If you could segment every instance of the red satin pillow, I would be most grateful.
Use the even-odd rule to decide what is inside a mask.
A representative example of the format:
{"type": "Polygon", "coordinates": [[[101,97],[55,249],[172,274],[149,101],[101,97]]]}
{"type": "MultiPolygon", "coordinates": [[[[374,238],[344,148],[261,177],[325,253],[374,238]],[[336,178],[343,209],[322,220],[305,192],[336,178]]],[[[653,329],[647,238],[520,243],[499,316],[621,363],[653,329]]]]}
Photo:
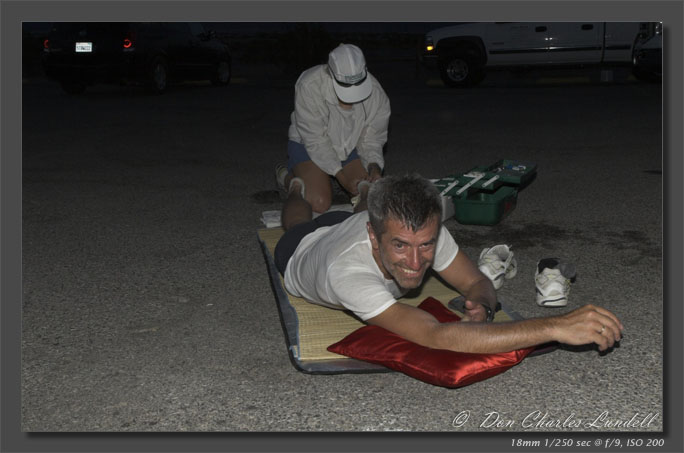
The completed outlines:
{"type": "MultiPolygon", "coordinates": [[[[431,384],[451,388],[465,386],[491,377],[501,373],[517,364],[536,348],[534,347],[496,354],[465,353],[425,347],[409,341],[381,327],[368,325],[358,329],[340,341],[326,348],[331,352],[384,366],[431,384]]],[[[440,323],[460,321],[460,317],[451,311],[436,299],[428,297],[417,307],[432,314],[440,323]]]]}

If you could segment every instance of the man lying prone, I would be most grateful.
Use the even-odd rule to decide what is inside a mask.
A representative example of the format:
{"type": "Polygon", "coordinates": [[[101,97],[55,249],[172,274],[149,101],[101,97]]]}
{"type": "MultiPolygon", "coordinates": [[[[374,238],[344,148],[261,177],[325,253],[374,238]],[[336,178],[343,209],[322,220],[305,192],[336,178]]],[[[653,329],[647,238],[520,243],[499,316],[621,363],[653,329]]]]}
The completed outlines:
{"type": "Polygon", "coordinates": [[[408,340],[428,347],[464,352],[487,353],[505,352],[555,341],[572,345],[597,344],[600,351],[608,349],[621,339],[623,325],[613,313],[601,307],[586,305],[562,315],[501,323],[491,323],[496,303],[496,294],[492,283],[460,249],[442,222],[442,204],[438,191],[431,182],[417,175],[387,176],[371,184],[360,182],[359,187],[363,202],[358,205],[355,213],[328,212],[312,220],[310,209],[303,209],[300,182],[294,181],[283,209],[283,218],[289,219],[285,233],[276,246],[275,259],[289,293],[313,303],[328,307],[349,310],[368,324],[380,326],[408,340]],[[419,287],[430,267],[466,298],[463,322],[441,324],[429,313],[398,301],[409,289],[419,287]]]}

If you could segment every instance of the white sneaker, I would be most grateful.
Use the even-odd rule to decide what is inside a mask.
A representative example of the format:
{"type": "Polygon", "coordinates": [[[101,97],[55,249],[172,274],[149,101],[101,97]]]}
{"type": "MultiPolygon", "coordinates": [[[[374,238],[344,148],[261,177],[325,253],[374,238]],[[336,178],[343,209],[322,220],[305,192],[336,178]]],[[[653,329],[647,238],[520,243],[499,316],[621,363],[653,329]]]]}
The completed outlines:
{"type": "Polygon", "coordinates": [[[361,188],[365,185],[369,186],[370,187],[372,183],[366,180],[361,180],[357,185],[357,190],[358,194],[354,196],[350,199],[350,202],[352,206],[352,208],[354,208],[358,205],[361,200],[361,188]]]}
{"type": "Polygon", "coordinates": [[[546,258],[539,261],[535,273],[536,299],[536,303],[541,306],[548,307],[562,307],[567,305],[570,289],[571,281],[575,276],[575,269],[573,265],[568,263],[561,263],[557,258],[546,258]]]}
{"type": "Polygon", "coordinates": [[[290,181],[289,185],[286,189],[285,184],[285,180],[289,173],[287,166],[283,164],[277,164],[275,168],[276,182],[282,199],[287,198],[292,190],[293,183],[297,183],[300,184],[300,193],[302,198],[305,198],[305,186],[304,182],[301,178],[293,176],[290,181]]]}
{"type": "Polygon", "coordinates": [[[275,173],[276,181],[281,198],[285,198],[288,192],[288,188],[285,185],[285,180],[289,172],[286,164],[277,164],[275,168],[275,173]]]}
{"type": "Polygon", "coordinates": [[[501,288],[505,279],[512,279],[517,273],[517,262],[514,257],[514,255],[509,246],[503,244],[483,249],[478,260],[478,266],[481,272],[487,276],[492,282],[495,289],[501,288]]]}

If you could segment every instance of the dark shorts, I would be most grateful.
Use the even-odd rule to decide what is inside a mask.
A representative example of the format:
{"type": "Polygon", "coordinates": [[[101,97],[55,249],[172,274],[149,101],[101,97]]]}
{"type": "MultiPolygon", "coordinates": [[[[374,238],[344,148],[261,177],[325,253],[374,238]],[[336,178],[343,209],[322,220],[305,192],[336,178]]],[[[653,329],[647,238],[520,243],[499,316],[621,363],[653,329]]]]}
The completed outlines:
{"type": "MultiPolygon", "coordinates": [[[[296,165],[303,162],[312,161],[304,145],[294,141],[290,140],[288,142],[288,171],[293,174],[293,170],[296,165]]],[[[345,161],[340,162],[343,168],[352,161],[360,158],[356,149],[355,148],[345,161]]]]}
{"type": "Polygon", "coordinates": [[[276,245],[274,252],[274,260],[277,268],[281,275],[284,275],[287,264],[302,239],[308,234],[321,227],[335,225],[342,222],[354,214],[346,211],[330,211],[321,215],[310,221],[299,224],[290,229],[285,232],[276,245]]]}

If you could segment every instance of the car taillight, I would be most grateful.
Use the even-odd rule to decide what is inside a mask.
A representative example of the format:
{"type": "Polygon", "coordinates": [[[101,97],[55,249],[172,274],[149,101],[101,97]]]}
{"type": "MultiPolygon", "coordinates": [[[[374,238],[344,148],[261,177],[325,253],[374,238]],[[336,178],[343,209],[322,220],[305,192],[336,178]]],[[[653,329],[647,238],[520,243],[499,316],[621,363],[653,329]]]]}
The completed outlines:
{"type": "Polygon", "coordinates": [[[46,38],[43,42],[43,45],[44,49],[49,50],[50,44],[49,40],[47,39],[46,38]]]}
{"type": "Polygon", "coordinates": [[[128,32],[123,40],[122,44],[124,49],[133,49],[135,40],[135,34],[132,32],[128,32]]]}

